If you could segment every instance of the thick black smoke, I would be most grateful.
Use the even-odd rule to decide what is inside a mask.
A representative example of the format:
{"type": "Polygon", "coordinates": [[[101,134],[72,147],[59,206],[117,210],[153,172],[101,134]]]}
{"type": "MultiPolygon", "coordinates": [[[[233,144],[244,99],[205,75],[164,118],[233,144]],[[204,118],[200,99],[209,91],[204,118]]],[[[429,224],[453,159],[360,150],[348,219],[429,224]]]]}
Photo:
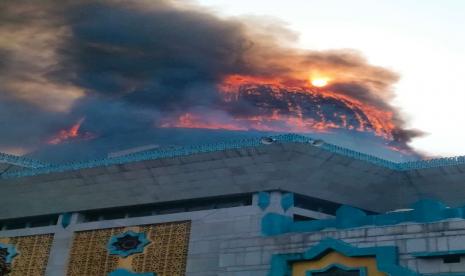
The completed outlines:
{"type": "MultiPolygon", "coordinates": [[[[346,51],[300,51],[279,45],[283,37],[290,37],[288,31],[277,27],[273,33],[252,27],[245,21],[222,19],[191,5],[183,7],[179,2],[159,1],[1,1],[0,6],[0,125],[2,132],[0,139],[0,150],[9,151],[28,150],[42,146],[55,132],[71,125],[81,118],[86,118],[82,127],[100,136],[121,132],[154,127],[160,119],[191,110],[221,110],[232,116],[242,116],[254,113],[259,100],[246,98],[227,108],[216,86],[228,75],[245,75],[266,77],[291,76],[315,69],[344,73],[344,78],[332,85],[331,89],[336,93],[350,96],[384,110],[396,112],[388,103],[392,95],[391,86],[398,79],[397,75],[385,69],[369,65],[359,54],[346,51]]],[[[402,120],[397,115],[395,121],[400,142],[406,143],[414,134],[404,129],[402,120]]]]}

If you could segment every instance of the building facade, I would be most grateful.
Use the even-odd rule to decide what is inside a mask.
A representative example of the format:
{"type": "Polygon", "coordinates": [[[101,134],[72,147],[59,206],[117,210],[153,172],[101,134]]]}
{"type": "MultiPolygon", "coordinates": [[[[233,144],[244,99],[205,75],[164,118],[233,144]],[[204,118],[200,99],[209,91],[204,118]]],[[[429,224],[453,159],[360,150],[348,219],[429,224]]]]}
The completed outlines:
{"type": "Polygon", "coordinates": [[[4,253],[4,264],[11,270],[8,275],[167,275],[207,276],[212,275],[268,275],[272,276],[381,275],[465,275],[465,210],[461,204],[465,203],[465,158],[459,158],[403,163],[394,163],[296,135],[284,135],[265,139],[250,139],[220,144],[143,152],[109,159],[62,165],[50,165],[5,155],[1,159],[3,171],[0,182],[0,251],[4,253]]]}

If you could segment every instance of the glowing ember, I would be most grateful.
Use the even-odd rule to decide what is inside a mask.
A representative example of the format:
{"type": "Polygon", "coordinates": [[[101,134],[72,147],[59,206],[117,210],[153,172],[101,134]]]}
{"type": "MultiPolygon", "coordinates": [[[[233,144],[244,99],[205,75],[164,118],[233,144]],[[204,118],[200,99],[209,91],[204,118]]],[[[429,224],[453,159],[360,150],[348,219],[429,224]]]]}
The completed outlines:
{"type": "Polygon", "coordinates": [[[47,144],[51,144],[53,145],[60,144],[66,141],[74,139],[90,140],[96,137],[95,135],[89,132],[80,133],[79,131],[83,122],[85,121],[85,118],[81,118],[81,119],[69,128],[70,129],[61,130],[54,136],[47,141],[47,144]]]}

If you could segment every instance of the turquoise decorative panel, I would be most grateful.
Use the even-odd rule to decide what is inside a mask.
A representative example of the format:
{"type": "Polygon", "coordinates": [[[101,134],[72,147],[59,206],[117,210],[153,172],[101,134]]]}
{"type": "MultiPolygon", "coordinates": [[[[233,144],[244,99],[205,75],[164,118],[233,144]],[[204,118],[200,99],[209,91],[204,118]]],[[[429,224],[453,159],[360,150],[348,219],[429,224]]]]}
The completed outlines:
{"type": "Polygon", "coordinates": [[[65,228],[69,226],[71,222],[72,214],[70,213],[63,213],[62,216],[61,221],[61,225],[64,229],[65,228]]]}
{"type": "Polygon", "coordinates": [[[294,206],[294,194],[292,193],[286,193],[282,195],[281,200],[281,205],[284,211],[287,211],[289,208],[294,206]]]}
{"type": "Polygon", "coordinates": [[[321,242],[302,253],[276,254],[272,256],[270,276],[284,276],[291,275],[291,262],[319,259],[330,251],[335,251],[345,256],[352,257],[369,256],[373,256],[376,260],[378,270],[392,276],[421,276],[421,275],[408,269],[398,265],[397,248],[394,246],[366,247],[362,248],[352,246],[342,241],[330,238],[328,238],[321,241],[321,242]]]}
{"type": "Polygon", "coordinates": [[[263,210],[264,210],[269,206],[270,202],[270,194],[267,192],[259,192],[258,197],[258,206],[263,210]]]}
{"type": "Polygon", "coordinates": [[[157,276],[156,273],[148,272],[150,273],[138,273],[132,272],[128,270],[124,269],[118,269],[108,274],[108,276],[157,276]]]}
{"type": "Polygon", "coordinates": [[[465,256],[465,250],[452,250],[450,251],[439,251],[431,252],[427,251],[417,252],[412,253],[412,256],[419,258],[426,258],[443,257],[453,255],[465,256]]]}
{"type": "Polygon", "coordinates": [[[376,226],[383,226],[409,222],[417,222],[421,223],[439,221],[452,218],[461,218],[465,219],[465,207],[457,208],[447,208],[442,202],[426,199],[418,202],[412,205],[413,210],[374,215],[367,215],[363,210],[348,206],[342,206],[337,210],[335,219],[327,219],[319,220],[294,222],[292,218],[278,214],[273,213],[269,213],[264,216],[262,220],[262,233],[267,236],[282,234],[289,232],[310,232],[319,231],[328,228],[334,228],[343,229],[373,225],[376,226]]]}

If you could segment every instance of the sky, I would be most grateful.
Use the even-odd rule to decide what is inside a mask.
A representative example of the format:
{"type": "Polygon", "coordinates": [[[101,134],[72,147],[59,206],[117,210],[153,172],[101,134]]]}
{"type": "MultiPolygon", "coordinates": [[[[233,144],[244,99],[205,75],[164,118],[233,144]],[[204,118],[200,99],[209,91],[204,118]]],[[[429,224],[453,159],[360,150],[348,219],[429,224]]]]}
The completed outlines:
{"type": "Polygon", "coordinates": [[[408,126],[423,131],[425,135],[413,139],[410,145],[416,149],[432,155],[444,156],[465,155],[465,79],[463,75],[465,71],[465,38],[463,31],[465,24],[463,17],[465,13],[465,2],[449,0],[442,1],[426,0],[422,1],[406,0],[373,1],[367,0],[354,0],[350,1],[340,0],[289,0],[285,1],[275,0],[198,0],[199,3],[224,16],[269,17],[281,22],[297,34],[298,38],[292,46],[301,48],[321,50],[346,48],[358,50],[373,64],[388,68],[400,74],[400,78],[394,89],[395,97],[392,101],[406,121],[408,126]]]}

